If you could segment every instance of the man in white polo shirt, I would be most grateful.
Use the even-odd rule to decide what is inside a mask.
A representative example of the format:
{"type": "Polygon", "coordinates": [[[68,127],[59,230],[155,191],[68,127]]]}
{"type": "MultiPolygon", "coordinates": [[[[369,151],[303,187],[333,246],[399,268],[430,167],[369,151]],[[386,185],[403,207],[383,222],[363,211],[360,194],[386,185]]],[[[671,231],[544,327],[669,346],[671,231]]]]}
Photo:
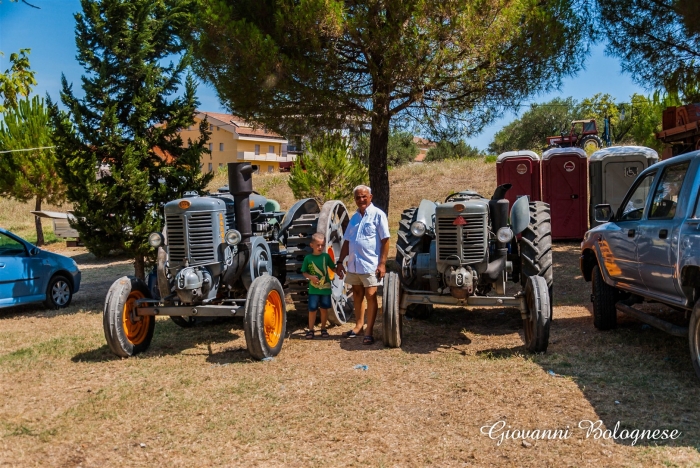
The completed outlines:
{"type": "Polygon", "coordinates": [[[337,264],[337,271],[342,279],[345,274],[345,283],[352,286],[356,318],[356,327],[342,335],[346,337],[354,337],[361,333],[365,319],[362,306],[363,299],[367,300],[366,320],[367,324],[363,344],[370,345],[374,343],[373,330],[377,312],[377,286],[386,273],[385,266],[388,254],[390,234],[386,214],[371,203],[372,198],[371,189],[363,184],[354,189],[353,194],[358,209],[349,222],[345,232],[345,239],[337,264]],[[347,268],[343,263],[347,257],[347,268]]]}

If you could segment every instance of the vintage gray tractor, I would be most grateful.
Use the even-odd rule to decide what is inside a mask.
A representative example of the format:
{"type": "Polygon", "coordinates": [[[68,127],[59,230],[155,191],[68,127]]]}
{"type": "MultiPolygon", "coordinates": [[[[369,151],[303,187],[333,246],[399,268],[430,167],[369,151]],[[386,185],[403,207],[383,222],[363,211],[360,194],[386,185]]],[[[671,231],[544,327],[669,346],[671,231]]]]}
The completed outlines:
{"type": "MultiPolygon", "coordinates": [[[[152,233],[149,237],[150,246],[158,249],[156,271],[150,275],[147,283],[129,275],[116,280],[110,288],[104,304],[103,321],[105,336],[111,350],[116,355],[126,357],[145,351],[151,343],[157,316],[170,316],[175,323],[186,328],[204,320],[219,317],[242,317],[248,350],[256,360],[274,356],[280,352],[286,333],[286,316],[285,293],[290,292],[296,309],[305,312],[307,283],[300,271],[304,256],[311,251],[309,244],[312,233],[325,233],[327,250],[332,257],[340,252],[349,216],[342,202],[330,201],[321,206],[313,199],[299,200],[286,213],[281,211],[278,203],[252,192],[252,166],[248,163],[228,163],[229,185],[218,193],[202,196],[192,192],[164,206],[165,226],[162,233],[152,233]]],[[[333,306],[329,318],[336,325],[344,324],[352,310],[352,301],[342,279],[333,277],[333,306]]]]}
{"type": "Polygon", "coordinates": [[[402,213],[398,235],[396,260],[400,266],[400,275],[393,271],[385,277],[383,297],[384,343],[392,347],[401,346],[403,315],[408,314],[420,317],[431,313],[434,305],[446,305],[476,308],[491,307],[518,307],[524,322],[526,348],[532,352],[543,352],[547,350],[552,311],[552,253],[551,220],[549,206],[542,202],[529,203],[528,197],[521,197],[511,206],[509,219],[509,202],[504,197],[511,184],[505,184],[498,187],[490,200],[472,191],[465,191],[449,195],[443,204],[423,199],[418,207],[409,208],[402,213]],[[513,295],[506,295],[506,284],[509,280],[518,285],[513,295]]]}

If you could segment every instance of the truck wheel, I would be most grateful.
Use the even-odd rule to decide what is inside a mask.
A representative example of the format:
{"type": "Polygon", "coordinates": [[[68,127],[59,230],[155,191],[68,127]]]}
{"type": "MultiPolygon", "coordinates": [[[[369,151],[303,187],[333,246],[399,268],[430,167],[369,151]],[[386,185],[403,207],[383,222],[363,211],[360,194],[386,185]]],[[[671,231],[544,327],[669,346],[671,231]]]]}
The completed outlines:
{"type": "Polygon", "coordinates": [[[696,303],[690,318],[689,331],[689,342],[691,358],[696,375],[700,378],[700,300],[696,302],[696,303]]]}
{"type": "Polygon", "coordinates": [[[136,300],[150,298],[150,293],[146,284],[141,280],[133,276],[124,276],[113,283],[108,292],[103,311],[103,324],[106,340],[112,352],[116,355],[122,357],[129,357],[148,350],[154,333],[155,321],[155,316],[135,316],[136,300]]]}
{"type": "Polygon", "coordinates": [[[534,353],[546,352],[548,345],[549,333],[551,321],[551,310],[547,285],[545,279],[539,276],[533,276],[528,278],[525,290],[525,297],[528,314],[524,324],[525,345],[527,350],[534,353]]]}
{"type": "Polygon", "coordinates": [[[48,309],[58,309],[68,307],[71,302],[73,293],[70,281],[64,275],[55,275],[50,280],[47,286],[46,297],[44,304],[48,309]]]}
{"type": "Polygon", "coordinates": [[[282,347],[286,331],[286,311],[284,297],[284,291],[278,279],[269,275],[263,275],[253,280],[248,292],[245,308],[244,325],[245,336],[248,350],[252,357],[259,360],[278,355],[282,347]]]}
{"type": "MultiPolygon", "coordinates": [[[[553,306],[553,269],[551,223],[551,214],[549,204],[539,201],[529,203],[530,215],[530,222],[528,226],[522,233],[519,243],[521,284],[526,287],[527,278],[531,276],[539,276],[545,279],[548,289],[550,306],[553,306]]],[[[553,316],[553,309],[549,314],[553,316]]]]}
{"type": "Polygon", "coordinates": [[[382,301],[383,323],[383,341],[385,346],[393,348],[400,347],[402,342],[402,316],[400,313],[400,280],[398,274],[394,272],[388,272],[384,279],[384,285],[382,301]]]}
{"type": "Polygon", "coordinates": [[[592,274],[592,298],[593,306],[594,326],[600,330],[608,330],[616,328],[617,322],[617,311],[615,306],[618,300],[619,293],[617,289],[605,283],[599,266],[595,265],[592,274]]]}

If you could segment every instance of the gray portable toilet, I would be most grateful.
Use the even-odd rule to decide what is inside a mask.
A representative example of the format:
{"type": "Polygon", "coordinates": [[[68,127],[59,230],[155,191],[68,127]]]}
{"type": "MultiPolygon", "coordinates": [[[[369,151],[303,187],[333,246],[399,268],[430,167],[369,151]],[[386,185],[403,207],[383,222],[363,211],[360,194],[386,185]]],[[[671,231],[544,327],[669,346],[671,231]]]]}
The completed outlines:
{"type": "Polygon", "coordinates": [[[615,213],[628,190],[638,175],[646,168],[658,161],[658,153],[650,148],[638,146],[618,146],[605,148],[597,151],[590,156],[589,165],[590,200],[589,219],[591,228],[601,224],[596,222],[594,218],[594,207],[599,204],[610,204],[615,213]]]}

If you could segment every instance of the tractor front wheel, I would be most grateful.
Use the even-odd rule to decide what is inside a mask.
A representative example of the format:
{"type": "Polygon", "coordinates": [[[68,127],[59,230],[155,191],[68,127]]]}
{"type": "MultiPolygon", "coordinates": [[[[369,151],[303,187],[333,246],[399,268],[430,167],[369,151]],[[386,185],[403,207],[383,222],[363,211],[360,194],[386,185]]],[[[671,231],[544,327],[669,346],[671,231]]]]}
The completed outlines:
{"type": "Polygon", "coordinates": [[[398,274],[394,272],[388,272],[384,279],[384,284],[382,301],[383,323],[383,340],[386,347],[397,348],[401,346],[402,340],[402,316],[400,313],[400,280],[398,274]]]}
{"type": "Polygon", "coordinates": [[[527,279],[525,291],[525,297],[527,309],[527,315],[524,325],[525,344],[528,351],[535,353],[542,352],[546,352],[548,345],[549,333],[551,322],[551,312],[549,294],[546,280],[540,276],[532,276],[527,279]]]}
{"type": "Polygon", "coordinates": [[[285,296],[282,286],[277,278],[269,275],[263,275],[254,279],[248,291],[245,309],[244,328],[246,341],[248,350],[252,357],[259,360],[278,355],[282,347],[286,331],[286,317],[285,296]]]}
{"type": "Polygon", "coordinates": [[[148,350],[154,333],[155,321],[155,316],[136,316],[136,302],[140,299],[151,297],[148,287],[143,281],[133,276],[124,276],[113,283],[108,292],[103,311],[103,324],[106,340],[112,352],[116,355],[122,357],[129,357],[148,350]]]}

